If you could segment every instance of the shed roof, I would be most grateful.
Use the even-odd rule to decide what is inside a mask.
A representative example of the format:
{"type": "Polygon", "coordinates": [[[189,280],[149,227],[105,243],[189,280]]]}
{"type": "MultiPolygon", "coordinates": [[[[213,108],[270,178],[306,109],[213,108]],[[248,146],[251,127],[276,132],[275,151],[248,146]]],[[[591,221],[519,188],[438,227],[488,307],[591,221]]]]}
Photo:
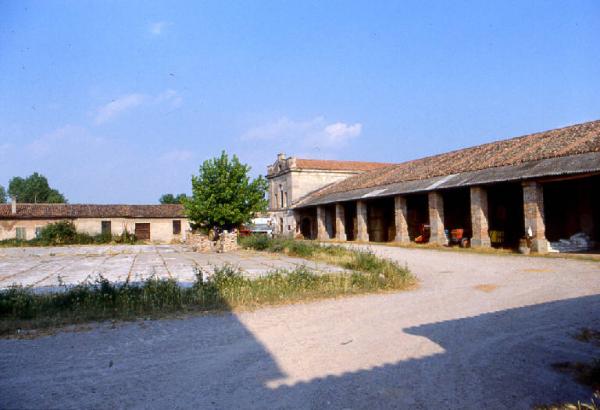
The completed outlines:
{"type": "Polygon", "coordinates": [[[372,196],[383,196],[393,194],[387,187],[396,185],[395,193],[403,192],[402,186],[410,192],[425,191],[429,189],[457,186],[459,178],[463,180],[460,185],[472,185],[476,183],[497,182],[501,180],[530,178],[561,173],[564,167],[564,173],[585,172],[579,168],[586,170],[600,168],[600,121],[590,122],[490,143],[389,166],[351,177],[317,191],[303,200],[297,207],[337,201],[341,198],[356,199],[359,192],[374,192],[376,187],[382,191],[372,196]],[[432,188],[430,184],[443,179],[444,181],[432,188]],[[558,161],[545,161],[554,159],[558,161]]]}
{"type": "Polygon", "coordinates": [[[296,161],[296,168],[305,169],[330,170],[333,171],[368,171],[393,165],[389,163],[372,162],[352,161],[330,160],[309,159],[297,158],[296,161]]]}
{"type": "Polygon", "coordinates": [[[0,219],[63,219],[86,218],[185,218],[183,205],[177,204],[143,205],[105,205],[83,204],[38,204],[18,203],[15,216],[12,213],[11,204],[0,204],[0,219]]]}

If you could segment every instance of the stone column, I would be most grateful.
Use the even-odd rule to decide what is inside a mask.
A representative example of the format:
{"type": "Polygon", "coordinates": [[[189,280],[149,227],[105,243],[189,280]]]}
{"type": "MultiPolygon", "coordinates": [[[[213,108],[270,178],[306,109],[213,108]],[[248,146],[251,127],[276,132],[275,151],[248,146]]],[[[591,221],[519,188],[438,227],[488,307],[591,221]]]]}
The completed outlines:
{"type": "Polygon", "coordinates": [[[407,202],[406,197],[400,196],[395,196],[395,225],[396,235],[393,241],[400,243],[409,243],[410,241],[408,230],[407,215],[407,202]]]}
{"type": "Polygon", "coordinates": [[[489,235],[488,214],[488,208],[487,191],[482,186],[472,186],[470,189],[470,199],[471,219],[472,231],[471,246],[475,248],[480,247],[490,247],[491,243],[489,235]]]}
{"type": "Polygon", "coordinates": [[[326,209],[322,206],[317,206],[317,240],[325,240],[329,239],[329,237],[326,226],[326,209]]]}
{"type": "Polygon", "coordinates": [[[523,189],[523,196],[524,220],[525,232],[528,233],[531,229],[531,248],[532,252],[543,253],[548,253],[548,242],[545,236],[544,207],[543,194],[543,189],[541,185],[534,181],[527,181],[522,183],[523,189]]]}
{"type": "Polygon", "coordinates": [[[369,242],[369,237],[367,225],[368,222],[367,207],[366,203],[362,201],[357,201],[357,232],[356,237],[357,241],[369,242]]]}
{"type": "Polygon", "coordinates": [[[336,239],[342,241],[346,241],[347,239],[345,228],[345,213],[344,206],[339,203],[335,205],[335,235],[336,239]]]}
{"type": "Polygon", "coordinates": [[[444,217],[443,198],[441,192],[433,191],[428,194],[429,219],[430,231],[430,237],[429,242],[434,244],[445,245],[447,244],[447,239],[444,230],[444,217]]]}

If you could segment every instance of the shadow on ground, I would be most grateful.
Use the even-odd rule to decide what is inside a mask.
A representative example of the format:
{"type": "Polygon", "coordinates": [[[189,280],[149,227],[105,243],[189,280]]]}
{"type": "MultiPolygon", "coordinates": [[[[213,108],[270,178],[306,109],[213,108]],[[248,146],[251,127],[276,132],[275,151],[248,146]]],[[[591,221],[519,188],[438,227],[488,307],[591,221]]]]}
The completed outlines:
{"type": "MultiPolygon", "coordinates": [[[[163,408],[505,408],[530,408],[533,404],[567,400],[588,399],[592,391],[573,382],[570,376],[552,371],[551,363],[566,361],[588,361],[599,351],[592,346],[573,339],[571,335],[582,327],[600,327],[600,296],[589,296],[495,312],[472,317],[427,324],[403,329],[406,333],[428,339],[441,347],[440,353],[357,371],[272,388],[268,386],[287,377],[278,365],[277,360],[233,314],[214,315],[183,320],[159,321],[125,325],[117,330],[104,327],[93,332],[68,333],[32,340],[0,340],[0,408],[22,407],[163,408]]],[[[409,347],[395,346],[390,340],[390,348],[404,349],[409,347]]],[[[298,365],[303,366],[303,357],[297,357],[298,365]]]]}

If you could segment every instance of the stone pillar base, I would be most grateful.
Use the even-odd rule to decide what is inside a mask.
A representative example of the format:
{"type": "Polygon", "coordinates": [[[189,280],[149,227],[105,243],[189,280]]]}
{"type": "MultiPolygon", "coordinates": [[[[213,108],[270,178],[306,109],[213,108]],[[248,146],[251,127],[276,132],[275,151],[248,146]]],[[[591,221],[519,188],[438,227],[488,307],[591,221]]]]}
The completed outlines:
{"type": "Polygon", "coordinates": [[[485,239],[478,239],[472,238],[471,241],[470,246],[473,248],[487,248],[491,247],[491,242],[489,238],[485,239]]]}
{"type": "Polygon", "coordinates": [[[445,235],[437,235],[435,236],[431,236],[429,241],[428,243],[432,244],[436,244],[442,246],[447,246],[448,244],[448,240],[445,235]]]}
{"type": "Polygon", "coordinates": [[[396,235],[394,239],[395,244],[396,243],[405,244],[409,244],[410,242],[410,238],[406,235],[396,235]]]}
{"type": "Polygon", "coordinates": [[[532,239],[531,242],[531,251],[535,253],[541,253],[539,254],[548,253],[549,249],[549,245],[547,240],[545,239],[532,239]]]}

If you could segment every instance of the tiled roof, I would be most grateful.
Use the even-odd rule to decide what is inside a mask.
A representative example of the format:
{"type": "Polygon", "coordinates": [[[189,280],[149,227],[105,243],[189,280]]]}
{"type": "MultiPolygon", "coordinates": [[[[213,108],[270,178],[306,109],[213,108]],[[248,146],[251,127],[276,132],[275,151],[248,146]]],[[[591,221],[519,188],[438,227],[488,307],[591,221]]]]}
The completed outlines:
{"type": "Polygon", "coordinates": [[[328,160],[306,159],[296,158],[296,168],[307,169],[327,170],[336,171],[368,171],[388,166],[393,164],[387,163],[372,162],[350,161],[328,160]]]}
{"type": "Polygon", "coordinates": [[[179,204],[149,205],[103,205],[81,204],[34,204],[18,203],[16,215],[12,215],[12,211],[11,204],[0,204],[0,219],[19,219],[38,218],[59,219],[63,218],[67,219],[78,218],[109,218],[113,217],[134,218],[185,218],[183,206],[179,204]]]}
{"type": "Polygon", "coordinates": [[[402,182],[419,180],[503,166],[517,165],[527,162],[591,152],[600,152],[600,120],[490,143],[406,162],[377,169],[340,181],[314,193],[311,198],[316,198],[332,194],[402,182]]]}

